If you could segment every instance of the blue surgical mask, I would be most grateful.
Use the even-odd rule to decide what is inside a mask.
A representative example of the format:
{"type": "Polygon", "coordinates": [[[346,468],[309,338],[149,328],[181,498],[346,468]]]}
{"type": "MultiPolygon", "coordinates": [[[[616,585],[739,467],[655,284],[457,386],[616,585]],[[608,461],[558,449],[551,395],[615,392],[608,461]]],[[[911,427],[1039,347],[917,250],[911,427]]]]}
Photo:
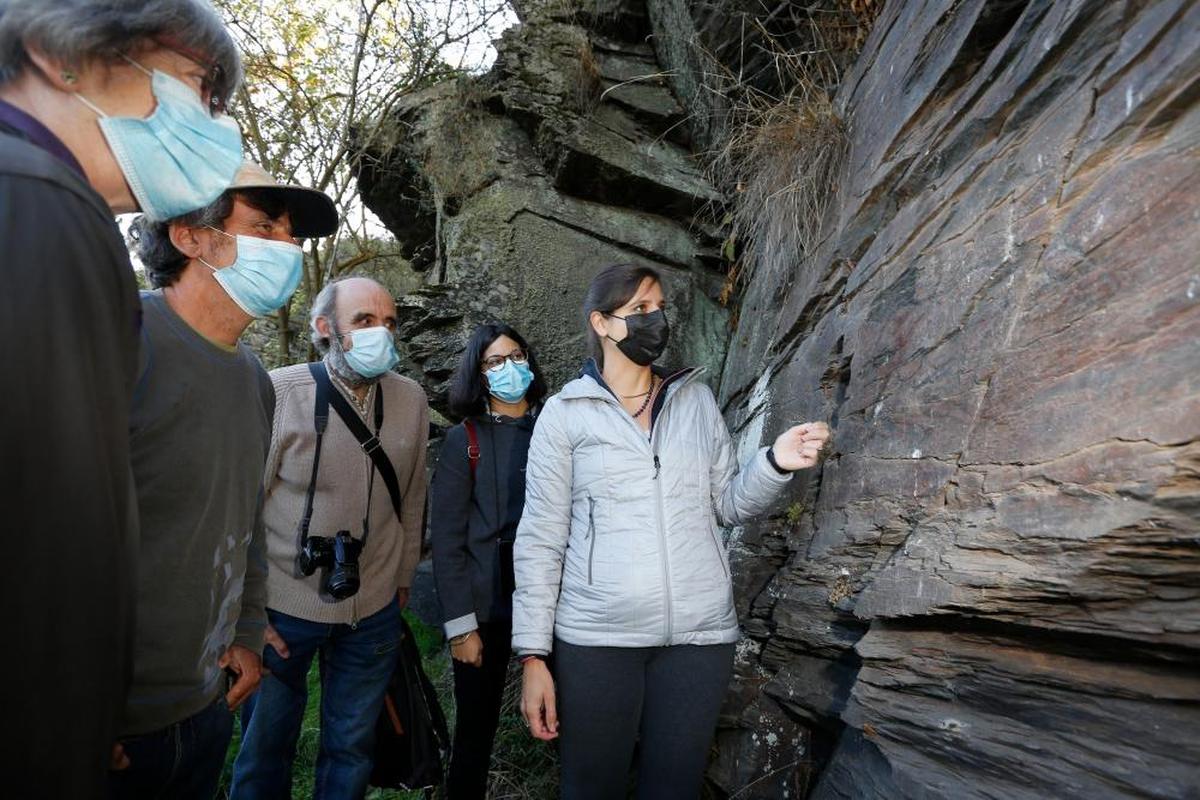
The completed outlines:
{"type": "Polygon", "coordinates": [[[243,160],[241,133],[230,117],[212,117],[192,87],[161,71],[150,71],[130,59],[125,59],[151,77],[151,85],[157,106],[148,118],[111,117],[78,93],[74,95],[100,117],[99,125],[142,212],[153,221],[165,221],[206,206],[216,200],[231,184],[243,160]]]}
{"type": "Polygon", "coordinates": [[[515,362],[511,359],[506,359],[503,365],[494,370],[489,370],[485,373],[487,380],[490,394],[502,401],[508,403],[515,403],[521,400],[525,395],[534,378],[533,373],[527,364],[515,362]]]}
{"type": "Polygon", "coordinates": [[[374,378],[390,370],[398,364],[400,360],[394,344],[393,333],[385,327],[380,326],[349,331],[352,348],[343,351],[346,361],[357,373],[365,378],[374,378]]]}
{"type": "Polygon", "coordinates": [[[237,256],[233,264],[223,268],[215,267],[202,259],[197,259],[212,270],[217,281],[236,304],[252,317],[263,317],[283,306],[289,300],[301,281],[303,255],[300,247],[292,243],[241,235],[234,236],[214,228],[209,229],[236,240],[237,256]]]}

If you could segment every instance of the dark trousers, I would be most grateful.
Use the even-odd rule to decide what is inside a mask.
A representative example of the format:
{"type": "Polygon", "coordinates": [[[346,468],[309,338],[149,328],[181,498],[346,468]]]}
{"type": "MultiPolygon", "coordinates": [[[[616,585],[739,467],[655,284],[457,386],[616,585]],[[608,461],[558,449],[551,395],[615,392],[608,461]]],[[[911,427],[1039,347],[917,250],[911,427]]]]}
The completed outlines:
{"type": "Polygon", "coordinates": [[[635,744],[639,742],[636,797],[640,800],[697,800],[719,711],[731,677],[734,645],[691,646],[687,645],[645,648],[575,646],[556,640],[554,645],[561,771],[561,797],[565,800],[609,800],[626,797],[635,744]]]}
{"type": "Polygon", "coordinates": [[[109,773],[111,797],[115,800],[134,800],[169,797],[173,800],[212,800],[216,793],[232,732],[233,716],[223,696],[195,715],[158,731],[122,739],[121,743],[131,764],[126,769],[109,773]]]}
{"type": "Polygon", "coordinates": [[[446,783],[448,800],[484,800],[486,793],[490,758],[499,718],[511,652],[511,620],[481,623],[479,631],[483,642],[483,663],[481,668],[453,660],[456,719],[452,752],[446,783]]]}

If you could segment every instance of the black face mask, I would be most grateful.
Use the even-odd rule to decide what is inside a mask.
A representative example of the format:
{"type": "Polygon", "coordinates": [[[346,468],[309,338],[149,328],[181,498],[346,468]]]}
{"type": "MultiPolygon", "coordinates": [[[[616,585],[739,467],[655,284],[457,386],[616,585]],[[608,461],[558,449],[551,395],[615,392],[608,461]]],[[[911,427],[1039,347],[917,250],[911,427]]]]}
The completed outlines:
{"type": "Polygon", "coordinates": [[[646,314],[633,314],[621,317],[606,313],[607,316],[625,321],[627,330],[626,337],[620,341],[614,340],[618,349],[633,362],[641,366],[648,366],[660,357],[668,344],[670,329],[665,313],[660,309],[646,314]]]}

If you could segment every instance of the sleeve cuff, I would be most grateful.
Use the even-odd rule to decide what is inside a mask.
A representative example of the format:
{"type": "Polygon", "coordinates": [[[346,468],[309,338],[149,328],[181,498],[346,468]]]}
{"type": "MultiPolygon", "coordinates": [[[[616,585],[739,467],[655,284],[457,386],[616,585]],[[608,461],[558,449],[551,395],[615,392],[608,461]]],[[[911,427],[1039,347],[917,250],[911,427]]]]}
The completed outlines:
{"type": "Polygon", "coordinates": [[[445,633],[447,638],[451,638],[465,634],[478,629],[478,624],[475,612],[471,612],[467,614],[448,621],[444,623],[445,633]]]}
{"type": "Polygon", "coordinates": [[[782,475],[790,474],[791,471],[780,467],[775,458],[773,448],[773,446],[767,448],[766,454],[766,458],[771,467],[778,473],[782,475]]]}
{"type": "Polygon", "coordinates": [[[770,482],[781,486],[790,481],[795,473],[778,467],[774,461],[772,447],[761,447],[756,457],[761,463],[764,468],[761,471],[762,475],[770,482]]]}
{"type": "Polygon", "coordinates": [[[245,630],[237,632],[231,645],[236,645],[244,647],[250,651],[261,655],[265,646],[265,625],[254,630],[245,630]]]}

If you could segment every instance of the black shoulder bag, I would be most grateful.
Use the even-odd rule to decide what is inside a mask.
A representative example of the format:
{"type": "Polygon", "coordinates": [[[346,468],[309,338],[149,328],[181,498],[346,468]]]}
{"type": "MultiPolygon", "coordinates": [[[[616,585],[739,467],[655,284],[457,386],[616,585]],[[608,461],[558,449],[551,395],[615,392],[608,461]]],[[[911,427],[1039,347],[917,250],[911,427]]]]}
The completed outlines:
{"type": "Polygon", "coordinates": [[[411,790],[427,789],[439,785],[443,778],[442,762],[448,755],[451,742],[445,717],[430,679],[425,674],[412,631],[407,622],[403,618],[399,657],[385,693],[384,705],[375,727],[374,759],[370,784],[378,787],[411,790]]]}

